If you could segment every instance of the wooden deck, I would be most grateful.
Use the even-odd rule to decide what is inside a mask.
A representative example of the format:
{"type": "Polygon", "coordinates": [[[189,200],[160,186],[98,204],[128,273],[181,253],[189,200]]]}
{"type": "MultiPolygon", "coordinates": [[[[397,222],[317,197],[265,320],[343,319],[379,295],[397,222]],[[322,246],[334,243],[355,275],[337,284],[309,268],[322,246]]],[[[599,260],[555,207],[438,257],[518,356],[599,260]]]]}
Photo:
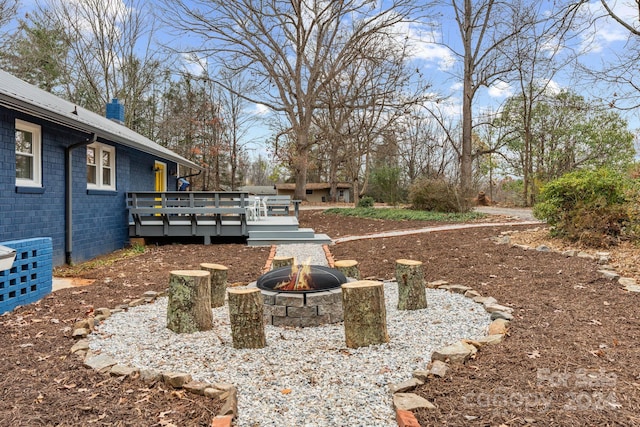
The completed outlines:
{"type": "MultiPolygon", "coordinates": [[[[311,229],[300,229],[296,216],[274,216],[266,215],[257,206],[255,197],[243,192],[173,192],[132,192],[127,194],[127,206],[129,213],[129,237],[202,237],[205,244],[209,244],[217,237],[245,237],[251,245],[266,245],[272,242],[320,242],[311,229]]],[[[324,235],[320,235],[323,244],[331,240],[324,235]]]]}

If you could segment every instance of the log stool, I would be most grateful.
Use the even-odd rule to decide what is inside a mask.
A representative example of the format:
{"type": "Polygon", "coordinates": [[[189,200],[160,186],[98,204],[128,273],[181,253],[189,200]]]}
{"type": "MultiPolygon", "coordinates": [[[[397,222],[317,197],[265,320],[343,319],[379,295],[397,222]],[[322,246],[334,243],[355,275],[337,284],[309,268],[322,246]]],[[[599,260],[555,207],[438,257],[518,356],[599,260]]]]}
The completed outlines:
{"type": "Polygon", "coordinates": [[[272,261],[272,270],[275,269],[283,267],[291,266],[295,263],[295,258],[291,256],[275,256],[272,261]]]}
{"type": "Polygon", "coordinates": [[[167,313],[167,328],[177,333],[190,333],[212,329],[213,321],[211,307],[210,275],[209,271],[195,270],[177,270],[170,272],[167,313]]]}
{"type": "Polygon", "coordinates": [[[395,277],[398,284],[398,310],[414,310],[427,308],[426,292],[424,280],[424,276],[422,266],[422,262],[418,261],[403,259],[398,259],[396,262],[395,277]]]}
{"type": "Polygon", "coordinates": [[[358,263],[356,260],[339,260],[334,262],[334,268],[343,273],[347,277],[351,277],[357,280],[361,279],[358,263]]]}
{"type": "Polygon", "coordinates": [[[237,349],[256,348],[262,348],[266,346],[263,314],[264,310],[263,303],[263,298],[260,290],[256,288],[250,288],[240,289],[232,288],[228,290],[228,303],[233,347],[237,349]]]}
{"type": "Polygon", "coordinates": [[[387,332],[385,303],[383,283],[375,281],[356,281],[342,285],[342,297],[344,317],[345,338],[347,347],[354,348],[389,342],[389,337],[387,332]]]}
{"type": "Polygon", "coordinates": [[[214,308],[223,306],[225,301],[227,282],[227,275],[228,267],[219,264],[201,263],[200,266],[201,270],[208,271],[210,274],[211,298],[211,307],[214,308]]]}

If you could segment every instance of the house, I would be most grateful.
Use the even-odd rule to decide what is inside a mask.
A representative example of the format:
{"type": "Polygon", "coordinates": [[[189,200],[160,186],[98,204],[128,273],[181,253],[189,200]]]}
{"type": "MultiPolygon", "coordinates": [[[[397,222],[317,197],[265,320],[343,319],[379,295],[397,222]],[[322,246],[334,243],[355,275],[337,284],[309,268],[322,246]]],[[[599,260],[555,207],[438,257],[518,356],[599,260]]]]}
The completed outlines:
{"type": "Polygon", "coordinates": [[[263,197],[266,196],[277,195],[275,186],[271,185],[266,186],[264,185],[246,185],[239,188],[238,187],[238,191],[246,192],[252,195],[263,197]]]}
{"type": "Polygon", "coordinates": [[[107,113],[112,119],[94,113],[42,90],[0,70],[0,244],[4,241],[46,237],[51,239],[53,265],[80,262],[124,247],[129,241],[126,195],[127,191],[160,191],[175,190],[181,170],[201,167],[122,125],[124,114],[123,106],[115,100],[107,106],[107,113]]]}
{"type": "MultiPolygon", "coordinates": [[[[330,202],[330,194],[331,184],[327,183],[307,183],[305,187],[306,197],[307,201],[313,203],[330,202]]],[[[347,183],[337,183],[337,190],[336,201],[341,202],[350,203],[350,197],[351,185],[347,183]]],[[[295,183],[281,183],[276,185],[277,195],[289,195],[293,198],[295,187],[295,183]]]]}

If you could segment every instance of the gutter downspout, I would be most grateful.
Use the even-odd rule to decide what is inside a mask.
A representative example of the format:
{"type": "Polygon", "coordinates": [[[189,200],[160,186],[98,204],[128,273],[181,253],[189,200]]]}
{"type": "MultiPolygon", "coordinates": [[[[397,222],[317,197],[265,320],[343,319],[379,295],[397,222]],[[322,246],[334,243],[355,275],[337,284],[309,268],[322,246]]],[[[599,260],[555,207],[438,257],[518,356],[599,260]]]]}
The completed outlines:
{"type": "Polygon", "coordinates": [[[73,211],[72,206],[73,177],[72,170],[72,153],[74,149],[92,144],[97,141],[97,134],[93,133],[87,140],[73,144],[65,148],[65,182],[66,186],[65,197],[65,261],[68,265],[72,265],[73,234],[72,227],[73,223],[72,218],[73,211]]]}

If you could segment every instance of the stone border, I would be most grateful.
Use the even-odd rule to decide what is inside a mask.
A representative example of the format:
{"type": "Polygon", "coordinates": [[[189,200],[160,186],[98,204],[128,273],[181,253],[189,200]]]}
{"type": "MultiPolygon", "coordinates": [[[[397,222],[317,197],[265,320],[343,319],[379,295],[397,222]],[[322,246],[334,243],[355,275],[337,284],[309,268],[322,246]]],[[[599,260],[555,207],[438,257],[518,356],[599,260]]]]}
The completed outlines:
{"type": "MultiPolygon", "coordinates": [[[[491,313],[492,322],[489,327],[487,336],[479,340],[461,340],[456,343],[433,352],[431,362],[425,371],[418,370],[414,372],[412,378],[403,382],[391,385],[390,389],[393,395],[393,403],[396,410],[396,418],[399,427],[421,427],[412,411],[419,408],[436,409],[434,404],[410,391],[434,378],[444,378],[449,368],[447,364],[464,363],[470,359],[475,358],[477,352],[485,345],[491,345],[500,343],[508,333],[509,324],[512,318],[512,308],[501,305],[492,297],[483,297],[473,289],[465,286],[455,285],[450,285],[445,281],[430,282],[427,287],[442,289],[463,294],[478,303],[482,304],[487,312],[491,313]]],[[[634,278],[622,277],[609,265],[610,259],[610,252],[597,252],[593,255],[583,251],[573,250],[558,251],[543,245],[534,248],[526,245],[512,244],[510,235],[516,231],[504,231],[498,236],[490,239],[497,244],[506,244],[521,250],[534,250],[540,252],[553,252],[568,257],[582,258],[596,262],[601,266],[598,272],[606,279],[615,280],[628,292],[640,292],[640,286],[634,278]]]]}
{"type": "MultiPolygon", "coordinates": [[[[410,391],[434,378],[444,378],[449,368],[449,364],[464,363],[470,359],[475,358],[477,353],[483,346],[497,344],[503,341],[512,318],[512,308],[499,304],[494,298],[483,296],[473,288],[461,285],[452,285],[443,280],[426,283],[427,288],[440,289],[461,294],[479,304],[490,314],[492,322],[488,329],[488,335],[478,340],[463,339],[433,352],[427,370],[415,370],[411,378],[403,382],[389,385],[397,422],[399,427],[421,427],[412,411],[419,408],[434,409],[436,405],[410,391]]],[[[114,313],[126,311],[130,308],[145,304],[154,303],[158,297],[166,296],[166,292],[147,291],[139,298],[131,301],[127,304],[121,304],[112,309],[98,308],[94,310],[94,316],[74,323],[72,337],[77,340],[70,351],[81,359],[85,365],[102,374],[120,377],[140,378],[144,382],[151,385],[161,381],[166,385],[195,394],[222,400],[223,406],[212,422],[211,427],[230,427],[234,419],[238,417],[237,398],[237,389],[234,385],[226,383],[216,383],[212,384],[193,381],[191,374],[174,372],[163,372],[147,369],[139,369],[120,364],[108,355],[93,353],[89,348],[87,336],[94,331],[96,323],[107,319],[114,313]]],[[[276,246],[272,246],[269,257],[262,271],[268,272],[276,252],[276,246]]],[[[333,265],[334,260],[327,245],[322,245],[329,264],[333,265]]]]}
{"type": "Polygon", "coordinates": [[[396,414],[396,420],[399,427],[421,427],[412,411],[419,408],[428,409],[435,409],[436,407],[432,402],[412,392],[417,387],[435,378],[444,378],[451,364],[463,364],[469,360],[475,358],[477,353],[483,346],[500,344],[508,333],[510,323],[513,318],[513,309],[504,305],[500,305],[494,297],[483,296],[473,288],[461,285],[450,284],[443,279],[425,284],[427,288],[445,290],[463,295],[482,305],[486,312],[490,313],[492,321],[488,328],[488,334],[484,337],[477,340],[462,339],[455,343],[436,350],[431,354],[431,361],[427,366],[427,370],[417,370],[413,372],[412,378],[399,383],[389,385],[396,414]]]}
{"type": "Polygon", "coordinates": [[[194,394],[220,400],[223,402],[223,406],[211,423],[211,427],[230,427],[233,419],[237,418],[237,389],[234,385],[226,383],[216,383],[212,384],[194,381],[191,374],[166,371],[162,372],[149,369],[140,369],[118,364],[116,360],[105,354],[95,353],[90,350],[87,336],[94,332],[96,324],[107,319],[114,313],[126,311],[130,308],[146,304],[154,303],[158,297],[166,296],[165,292],[148,291],[144,293],[142,297],[131,301],[127,304],[121,304],[112,309],[106,308],[98,308],[94,310],[94,316],[78,321],[74,324],[72,336],[76,341],[69,351],[79,357],[84,365],[104,375],[119,377],[139,378],[146,384],[151,385],[161,382],[175,389],[181,389],[194,394]]]}
{"type": "Polygon", "coordinates": [[[551,249],[545,245],[541,245],[535,248],[525,245],[512,243],[510,235],[514,233],[513,231],[504,231],[499,236],[491,238],[494,243],[510,245],[510,247],[526,250],[534,250],[540,252],[553,252],[568,257],[574,257],[581,258],[597,262],[600,267],[598,271],[605,279],[612,280],[617,280],[618,284],[622,286],[624,290],[631,292],[640,293],[640,286],[634,278],[622,277],[618,274],[610,264],[610,252],[597,252],[593,255],[583,251],[573,250],[565,250],[563,251],[551,249]]]}

